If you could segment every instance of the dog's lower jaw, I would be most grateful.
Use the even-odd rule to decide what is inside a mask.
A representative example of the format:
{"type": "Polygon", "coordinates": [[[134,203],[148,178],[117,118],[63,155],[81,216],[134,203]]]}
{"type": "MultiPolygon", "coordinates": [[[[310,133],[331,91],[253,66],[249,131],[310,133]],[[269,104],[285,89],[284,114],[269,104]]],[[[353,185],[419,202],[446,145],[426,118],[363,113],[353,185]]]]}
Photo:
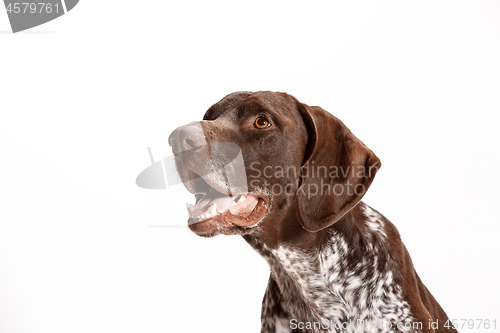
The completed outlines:
{"type": "Polygon", "coordinates": [[[260,227],[260,223],[264,220],[268,212],[269,200],[263,196],[255,196],[256,203],[252,206],[252,210],[242,215],[234,215],[232,210],[230,208],[223,212],[218,214],[211,214],[208,218],[204,219],[190,217],[188,221],[189,228],[198,235],[204,237],[211,237],[222,234],[227,235],[244,235],[255,232],[260,227]]]}

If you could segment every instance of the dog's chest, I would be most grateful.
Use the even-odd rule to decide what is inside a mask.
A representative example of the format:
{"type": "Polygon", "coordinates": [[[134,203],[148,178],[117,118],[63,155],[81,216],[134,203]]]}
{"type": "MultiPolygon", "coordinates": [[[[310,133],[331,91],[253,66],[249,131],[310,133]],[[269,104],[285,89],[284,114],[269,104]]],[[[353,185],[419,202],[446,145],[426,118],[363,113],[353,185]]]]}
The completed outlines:
{"type": "Polygon", "coordinates": [[[367,243],[360,256],[353,255],[353,250],[341,235],[333,233],[327,243],[319,251],[307,252],[290,245],[280,247],[271,251],[275,259],[270,261],[273,274],[285,300],[290,300],[297,296],[288,293],[299,293],[308,310],[304,312],[304,307],[298,302],[288,301],[286,305],[293,319],[328,323],[323,326],[335,331],[332,326],[342,327],[341,331],[357,332],[374,331],[384,332],[395,331],[410,331],[404,328],[404,323],[411,323],[412,318],[409,304],[404,300],[401,286],[394,279],[394,263],[388,254],[380,246],[374,245],[385,241],[383,223],[376,212],[365,206],[364,211],[367,217],[367,222],[373,243],[367,243]],[[293,288],[286,287],[293,283],[293,288]]]}

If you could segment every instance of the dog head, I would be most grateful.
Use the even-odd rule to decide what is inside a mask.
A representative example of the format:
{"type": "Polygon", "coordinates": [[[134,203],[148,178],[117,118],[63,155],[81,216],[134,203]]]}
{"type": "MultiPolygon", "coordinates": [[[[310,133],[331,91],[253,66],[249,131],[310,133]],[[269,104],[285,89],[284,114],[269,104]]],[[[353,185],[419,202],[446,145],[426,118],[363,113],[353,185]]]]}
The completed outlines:
{"type": "Polygon", "coordinates": [[[188,205],[190,229],[201,236],[213,236],[219,234],[238,234],[261,233],[265,230],[285,228],[286,220],[297,219],[304,230],[315,232],[332,225],[359,202],[370,185],[376,172],[380,167],[380,161],[341,121],[319,107],[311,107],[301,103],[288,94],[264,91],[255,93],[239,92],[228,95],[208,109],[202,121],[193,123],[178,128],[169,136],[169,143],[172,147],[179,175],[186,188],[196,196],[196,204],[188,205]]]}

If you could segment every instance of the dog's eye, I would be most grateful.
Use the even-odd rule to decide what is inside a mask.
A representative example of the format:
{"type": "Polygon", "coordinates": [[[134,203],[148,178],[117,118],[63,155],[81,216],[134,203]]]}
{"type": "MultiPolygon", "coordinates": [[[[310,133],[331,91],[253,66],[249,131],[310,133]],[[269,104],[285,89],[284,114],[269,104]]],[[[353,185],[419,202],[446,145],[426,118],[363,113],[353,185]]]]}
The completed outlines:
{"type": "Polygon", "coordinates": [[[270,125],[269,121],[264,117],[259,117],[255,120],[254,125],[259,129],[263,129],[269,127],[270,125]]]}

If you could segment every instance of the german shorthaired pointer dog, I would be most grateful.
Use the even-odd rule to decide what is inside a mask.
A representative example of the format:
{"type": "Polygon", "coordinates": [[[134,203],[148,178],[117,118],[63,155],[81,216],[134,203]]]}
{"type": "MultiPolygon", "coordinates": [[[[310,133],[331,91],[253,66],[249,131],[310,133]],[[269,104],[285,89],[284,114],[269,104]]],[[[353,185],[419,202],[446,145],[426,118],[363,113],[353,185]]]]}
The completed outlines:
{"type": "Polygon", "coordinates": [[[173,149],[178,173],[185,186],[196,196],[196,204],[188,205],[190,230],[201,236],[210,237],[220,234],[240,235],[268,261],[271,271],[262,306],[262,332],[457,332],[452,328],[445,328],[448,317],[420,279],[394,225],[378,212],[361,201],[381,165],[377,156],[358,139],[342,122],[320,107],[305,105],[286,93],[262,92],[238,92],[228,95],[207,110],[202,121],[177,128],[168,139],[173,149]],[[244,182],[230,182],[239,171],[244,173],[244,182]],[[231,164],[237,155],[242,157],[240,164],[231,164]]]}

